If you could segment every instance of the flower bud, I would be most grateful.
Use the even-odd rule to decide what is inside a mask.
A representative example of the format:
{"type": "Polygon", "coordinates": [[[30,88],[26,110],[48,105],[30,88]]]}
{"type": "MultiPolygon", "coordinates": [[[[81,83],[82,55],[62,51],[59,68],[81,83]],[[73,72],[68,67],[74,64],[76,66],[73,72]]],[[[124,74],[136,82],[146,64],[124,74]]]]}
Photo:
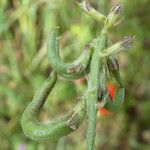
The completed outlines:
{"type": "MultiPolygon", "coordinates": [[[[109,93],[109,97],[111,98],[108,101],[106,101],[106,103],[111,100],[113,101],[115,100],[115,95],[116,95],[116,87],[112,84],[111,83],[107,83],[106,87],[107,87],[107,91],[109,93]]],[[[106,109],[105,107],[101,107],[99,108],[99,112],[102,115],[106,116],[106,115],[110,115],[112,113],[106,109]]],[[[101,97],[102,99],[103,97],[101,97]]],[[[102,92],[104,94],[104,93],[102,92]]],[[[103,96],[103,95],[102,96],[103,96]]],[[[104,104],[105,105],[105,104],[104,104]]],[[[99,106],[99,105],[98,106],[99,106]]],[[[101,106],[101,105],[100,106],[101,106]]]]}
{"type": "Polygon", "coordinates": [[[117,59],[113,58],[109,58],[107,61],[107,65],[110,71],[117,70],[119,70],[119,65],[117,59]]]}
{"type": "Polygon", "coordinates": [[[77,2],[81,9],[88,15],[93,19],[101,23],[103,22],[103,24],[106,18],[106,16],[95,10],[87,1],[84,1],[80,3],[77,2]]]}
{"type": "Polygon", "coordinates": [[[121,88],[122,86],[123,88],[123,85],[121,77],[119,70],[119,65],[117,59],[116,59],[113,57],[109,58],[107,60],[107,65],[111,74],[112,74],[115,79],[121,88]]]}
{"type": "Polygon", "coordinates": [[[78,3],[78,4],[83,11],[88,12],[92,10],[94,8],[90,5],[91,4],[86,1],[82,1],[84,2],[78,3]]]}
{"type": "Polygon", "coordinates": [[[107,18],[108,20],[107,24],[107,28],[114,26],[119,20],[118,20],[120,17],[123,11],[123,9],[122,5],[118,4],[117,4],[111,9],[110,13],[107,18]]]}
{"type": "Polygon", "coordinates": [[[122,40],[104,50],[102,54],[102,57],[111,56],[118,54],[119,52],[123,52],[125,50],[131,49],[133,47],[133,43],[134,37],[132,36],[128,36],[126,37],[122,40]]]}

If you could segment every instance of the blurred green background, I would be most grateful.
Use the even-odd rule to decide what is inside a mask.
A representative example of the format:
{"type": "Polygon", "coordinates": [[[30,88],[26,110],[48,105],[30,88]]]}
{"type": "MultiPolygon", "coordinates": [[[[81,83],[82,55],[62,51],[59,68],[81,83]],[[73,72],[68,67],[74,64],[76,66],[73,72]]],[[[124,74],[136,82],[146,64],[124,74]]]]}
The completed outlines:
{"type": "MultiPolygon", "coordinates": [[[[31,100],[36,90],[42,82],[48,75],[51,69],[46,56],[46,51],[47,35],[51,28],[57,26],[61,26],[60,33],[61,38],[60,43],[60,51],[62,59],[69,62],[78,57],[82,50],[85,44],[89,42],[96,37],[98,29],[98,24],[82,12],[77,5],[75,0],[0,0],[0,150],[85,150],[86,142],[86,119],[80,128],[75,132],[57,141],[45,143],[40,143],[34,142],[27,138],[23,133],[20,126],[21,115],[31,100]]],[[[113,4],[117,2],[124,4],[124,19],[120,25],[110,32],[110,38],[113,43],[130,34],[135,36],[135,41],[133,50],[128,53],[119,55],[118,57],[122,76],[126,91],[126,96],[124,106],[121,112],[108,116],[100,116],[98,113],[96,144],[96,150],[150,150],[150,0],[91,0],[90,3],[98,10],[106,14],[113,4]]],[[[68,81],[60,78],[48,99],[44,108],[39,117],[43,122],[47,122],[72,108],[76,102],[76,98],[80,96],[86,87],[86,83],[82,80],[76,81],[68,81]]]]}

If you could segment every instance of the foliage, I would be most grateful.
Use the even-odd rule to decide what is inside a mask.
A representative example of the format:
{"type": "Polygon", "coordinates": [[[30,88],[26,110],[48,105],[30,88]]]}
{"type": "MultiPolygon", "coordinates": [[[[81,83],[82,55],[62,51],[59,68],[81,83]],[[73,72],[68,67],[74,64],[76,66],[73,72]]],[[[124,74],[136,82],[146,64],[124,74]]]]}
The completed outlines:
{"type": "MultiPolygon", "coordinates": [[[[24,147],[28,149],[47,149],[66,150],[75,149],[80,150],[85,149],[85,140],[84,142],[85,128],[86,124],[84,125],[75,133],[58,141],[47,143],[36,143],[26,138],[22,132],[20,125],[20,119],[23,111],[31,100],[35,91],[44,79],[48,76],[50,67],[46,57],[46,44],[47,34],[52,27],[56,26],[60,26],[62,35],[61,40],[61,57],[69,62],[77,57],[86,43],[93,39],[98,31],[97,24],[84,14],[83,14],[74,1],[68,0],[32,0],[34,1],[26,0],[1,0],[0,3],[0,84],[0,149],[20,149],[24,147]]],[[[130,34],[135,35],[136,41],[134,50],[128,55],[118,56],[121,67],[123,79],[126,90],[126,99],[123,111],[120,112],[109,117],[102,117],[98,119],[97,124],[98,128],[97,130],[96,145],[97,149],[149,149],[150,137],[149,121],[150,111],[150,95],[149,76],[150,72],[149,68],[150,64],[149,61],[150,57],[149,53],[150,43],[149,31],[150,25],[149,0],[118,0],[125,5],[125,18],[121,26],[113,30],[111,34],[112,41],[117,41],[121,37],[130,34]]],[[[75,98],[79,96],[85,88],[85,81],[78,81],[71,83],[67,80],[69,89],[73,88],[75,92],[69,93],[69,96],[60,97],[60,94],[64,93],[64,95],[68,95],[68,88],[63,88],[56,90],[61,93],[49,97],[48,101],[40,117],[43,121],[47,121],[54,116],[67,110],[74,102],[75,98]]],[[[108,3],[102,4],[102,0],[97,1],[91,1],[91,3],[96,9],[107,11],[106,5],[110,8],[111,2],[108,0],[108,3]]],[[[66,86],[62,78],[59,84],[62,86],[66,86]]],[[[61,88],[58,86],[54,88],[61,88]]]]}

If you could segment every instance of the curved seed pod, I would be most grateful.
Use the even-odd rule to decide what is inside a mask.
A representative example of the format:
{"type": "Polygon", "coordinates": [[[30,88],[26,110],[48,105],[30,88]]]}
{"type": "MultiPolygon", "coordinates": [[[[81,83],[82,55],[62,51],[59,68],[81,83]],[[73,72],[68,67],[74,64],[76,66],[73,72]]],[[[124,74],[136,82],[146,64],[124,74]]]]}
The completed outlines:
{"type": "Polygon", "coordinates": [[[55,84],[57,79],[57,75],[56,72],[53,71],[50,76],[42,85],[37,91],[33,99],[29,105],[25,110],[22,116],[21,120],[21,124],[23,131],[24,132],[26,136],[35,141],[40,141],[38,142],[45,141],[55,140],[72,132],[77,129],[80,125],[84,117],[85,113],[85,101],[84,99],[79,102],[68,114],[57,120],[53,121],[53,122],[48,124],[40,123],[36,118],[43,106],[48,96],[55,84]]]}
{"type": "Polygon", "coordinates": [[[112,74],[119,85],[119,86],[123,88],[123,84],[121,78],[121,76],[119,70],[119,65],[117,59],[113,58],[108,58],[107,61],[107,63],[110,73],[112,73],[112,74]]]}
{"type": "Polygon", "coordinates": [[[85,49],[79,57],[79,58],[72,63],[64,63],[61,59],[60,61],[59,50],[59,44],[58,40],[56,36],[57,36],[56,31],[57,28],[53,29],[52,30],[49,34],[48,39],[48,43],[47,50],[48,60],[53,69],[64,77],[70,79],[77,79],[82,77],[86,75],[89,72],[86,69],[90,60],[92,53],[91,46],[89,45],[85,47],[85,49]]]}

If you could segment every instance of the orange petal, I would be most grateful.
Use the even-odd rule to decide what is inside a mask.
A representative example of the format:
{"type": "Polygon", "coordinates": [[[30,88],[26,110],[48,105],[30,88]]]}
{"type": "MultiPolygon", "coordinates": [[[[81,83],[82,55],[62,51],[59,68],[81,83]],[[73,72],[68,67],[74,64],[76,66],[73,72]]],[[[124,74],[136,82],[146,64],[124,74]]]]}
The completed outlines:
{"type": "Polygon", "coordinates": [[[112,113],[108,111],[104,108],[100,108],[99,111],[99,113],[105,116],[107,115],[111,115],[112,113]]]}
{"type": "MultiPolygon", "coordinates": [[[[107,83],[106,87],[107,87],[109,94],[109,95],[111,98],[111,100],[114,100],[116,91],[116,89],[114,85],[110,83],[107,83]]],[[[112,113],[108,111],[108,110],[104,108],[100,108],[99,111],[99,113],[105,116],[109,115],[113,114],[112,113]]]]}
{"type": "Polygon", "coordinates": [[[106,85],[109,92],[109,96],[110,96],[112,100],[114,100],[116,91],[116,89],[114,85],[110,83],[106,83],[108,84],[106,85]]]}

